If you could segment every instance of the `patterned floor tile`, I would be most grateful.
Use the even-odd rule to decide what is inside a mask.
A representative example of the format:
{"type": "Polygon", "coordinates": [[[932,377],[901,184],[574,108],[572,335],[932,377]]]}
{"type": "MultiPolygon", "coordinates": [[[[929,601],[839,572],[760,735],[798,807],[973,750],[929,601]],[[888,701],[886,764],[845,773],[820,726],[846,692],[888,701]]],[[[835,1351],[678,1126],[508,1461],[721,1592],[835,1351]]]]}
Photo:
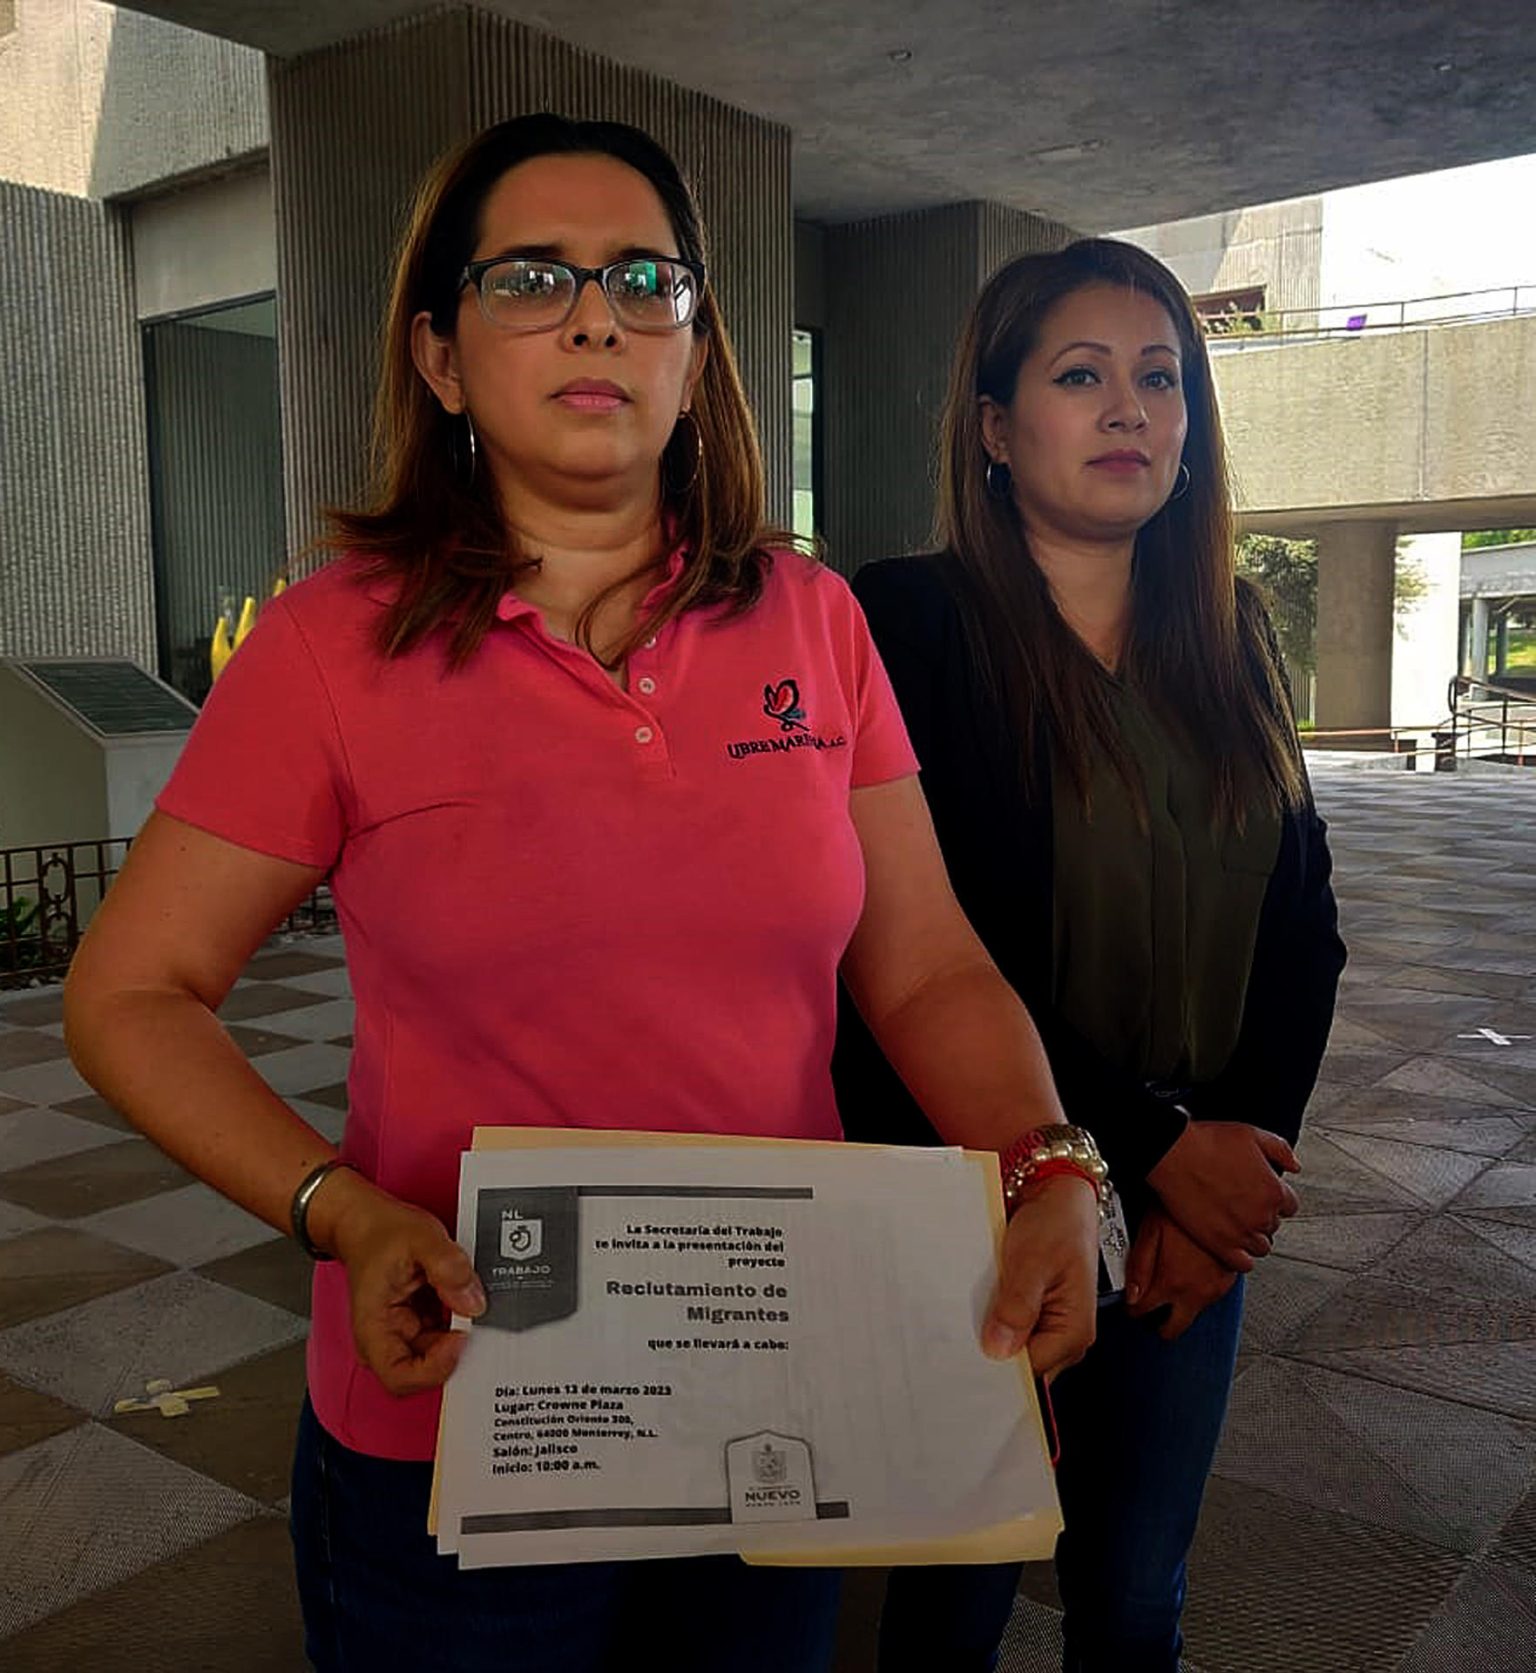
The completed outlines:
{"type": "Polygon", "coordinates": [[[1370,1268],[1372,1276],[1385,1281],[1487,1302],[1506,1302],[1536,1314],[1536,1270],[1502,1251],[1494,1241],[1480,1234],[1475,1222],[1459,1222],[1448,1216],[1433,1216],[1370,1268]]]}
{"type": "Polygon", "coordinates": [[[1422,1206],[1410,1192],[1352,1156],[1319,1128],[1304,1132],[1295,1151],[1303,1169],[1293,1182],[1300,1201],[1302,1215],[1381,1211],[1413,1211],[1422,1206]]]}
{"type": "Polygon", "coordinates": [[[1429,1054],[1413,1058],[1381,1079],[1382,1088],[1441,1098],[1451,1101],[1482,1106],[1520,1107],[1521,1100],[1450,1063],[1429,1054]]]}
{"type": "Polygon", "coordinates": [[[190,1176],[147,1140],[133,1138],[0,1174],[0,1197],[55,1219],[73,1220],[187,1184],[190,1176]]]}
{"type": "Polygon", "coordinates": [[[303,1317],[309,1316],[313,1276],[313,1264],[290,1239],[278,1238],[224,1258],[208,1262],[198,1268],[199,1275],[303,1317]]]}
{"type": "Polygon", "coordinates": [[[1439,1208],[1457,1195],[1489,1165],[1485,1157],[1341,1130],[1329,1133],[1329,1143],[1406,1192],[1424,1207],[1439,1208]]]}
{"type": "Polygon", "coordinates": [[[45,1027],[61,1023],[63,1015],[62,988],[51,987],[39,991],[4,999],[0,1004],[0,1022],[19,1027],[45,1027]]]}
{"type": "Polygon", "coordinates": [[[95,1300],[161,1275],[169,1269],[168,1263],[106,1241],[76,1228],[45,1223],[6,1242],[4,1249],[4,1281],[0,1288],[0,1331],[95,1300]]]}
{"type": "Polygon", "coordinates": [[[1471,1564],[1450,1596],[1399,1667],[1398,1673],[1511,1673],[1530,1668],[1536,1654],[1536,1579],[1491,1562],[1471,1564]]]}
{"type": "Polygon", "coordinates": [[[1463,1210],[1529,1205],[1536,1204],[1536,1164],[1517,1164],[1501,1163],[1491,1167],[1454,1200],[1458,1211],[1463,1210]]]}
{"type": "Polygon", "coordinates": [[[13,1112],[30,1107],[26,1101],[6,1096],[0,1094],[0,1116],[4,1116],[13,1112]]]}
{"type": "Polygon", "coordinates": [[[120,1414],[103,1420],[111,1428],[270,1507],[289,1493],[296,1426],[305,1388],[305,1344],[300,1341],[217,1374],[218,1398],[194,1403],[184,1417],[166,1419],[157,1412],[120,1414]]]}
{"type": "Polygon", "coordinates": [[[122,1205],[74,1223],[81,1229],[180,1266],[192,1268],[282,1235],[276,1230],[200,1182],[122,1205]]]}
{"type": "Polygon", "coordinates": [[[285,1012],[281,1018],[284,1031],[314,1042],[323,1042],[350,1031],[354,1024],[354,1006],[351,999],[338,997],[302,1009],[285,1012]]]}
{"type": "Polygon", "coordinates": [[[47,1219],[19,1206],[0,1199],[0,1242],[51,1224],[47,1219]]]}
{"type": "Polygon", "coordinates": [[[9,1071],[56,1061],[67,1056],[67,1050],[58,1037],[35,1029],[0,1027],[0,1070],[9,1071]]]}
{"type": "Polygon", "coordinates": [[[1237,1382],[1215,1467],[1221,1477],[1336,1512],[1470,1556],[1493,1537],[1536,1480],[1536,1425],[1346,1374],[1274,1359],[1255,1364],[1237,1382]]]}
{"type": "Polygon", "coordinates": [[[1536,1308],[1506,1301],[1439,1292],[1419,1284],[1390,1283],[1371,1275],[1354,1275],[1329,1295],[1327,1308],[1315,1309],[1284,1347],[1289,1355],[1309,1358],[1357,1347],[1382,1348],[1448,1346],[1473,1343],[1536,1342],[1536,1308]]]}
{"type": "Polygon", "coordinates": [[[219,1008],[218,1015],[225,1024],[270,1016],[319,1004],[332,997],[326,993],[272,981],[238,982],[219,1008]]]}
{"type": "Polygon", "coordinates": [[[86,1423],[0,1460],[0,1638],[261,1513],[257,1503],[96,1424],[86,1423]]]}
{"type": "Polygon", "coordinates": [[[144,1673],[293,1673],[306,1665],[288,1532],[280,1518],[262,1517],[245,1522],[139,1572],[127,1581],[97,1592],[4,1642],[6,1673],[105,1673],[118,1668],[144,1673]]]}
{"type": "Polygon", "coordinates": [[[288,1033],[278,1033],[247,1024],[233,1023],[226,1025],[226,1030],[247,1058],[254,1058],[276,1051],[286,1050],[304,1043],[302,1036],[288,1033]]]}
{"type": "Polygon", "coordinates": [[[270,1088],[280,1095],[308,1094],[312,1088],[329,1086],[346,1078],[350,1062],[350,1052],[318,1042],[308,1043],[256,1059],[253,1065],[270,1088]]]}
{"type": "Polygon", "coordinates": [[[94,1092],[83,1096],[53,1103],[53,1107],[67,1114],[130,1134],[137,1132],[128,1119],[94,1092]]]}
{"type": "Polygon", "coordinates": [[[1435,1546],[1268,1492],[1216,1478],[1210,1483],[1190,1565],[1190,1588],[1185,1620],[1188,1656],[1213,1673],[1391,1673],[1452,1589],[1464,1565],[1463,1560],[1435,1546]]]}
{"type": "Polygon", "coordinates": [[[316,972],[333,970],[344,967],[344,958],[337,954],[316,952],[289,945],[259,952],[249,962],[242,976],[246,980],[278,981],[296,977],[304,978],[316,972]]]}
{"type": "Polygon", "coordinates": [[[99,1416],[108,1413],[116,1399],[139,1396],[150,1379],[169,1378],[177,1387],[214,1378],[227,1368],[303,1337],[307,1322],[284,1310],[189,1273],[177,1272],[68,1310],[0,1331],[0,1370],[99,1416]]]}
{"type": "MultiPolygon", "coordinates": [[[[306,973],[298,980],[306,993],[316,995],[321,999],[341,998],[350,1000],[352,996],[350,976],[342,963],[333,968],[306,973]]],[[[315,999],[307,999],[304,1003],[314,1005],[315,999]]]]}
{"type": "Polygon", "coordinates": [[[1380,1258],[1419,1224],[1422,1216],[1409,1212],[1378,1212],[1330,1215],[1320,1214],[1294,1218],[1282,1227],[1276,1245],[1278,1253],[1294,1261],[1344,1270],[1357,1270],[1380,1258]]]}
{"type": "MultiPolygon", "coordinates": [[[[1320,1265],[1311,1265],[1278,1253],[1261,1262],[1247,1282],[1244,1306],[1243,1343],[1250,1351],[1276,1351],[1294,1339],[1310,1319],[1329,1306],[1349,1282],[1349,1273],[1320,1265]]],[[[1282,1237],[1288,1236],[1296,1221],[1282,1231],[1282,1237]]]]}
{"type": "Polygon", "coordinates": [[[1313,1123],[1318,1129],[1327,1133],[1346,1131],[1369,1136],[1390,1138],[1400,1142],[1498,1158],[1514,1150],[1528,1135],[1527,1119],[1519,1112],[1497,1114],[1462,1105],[1448,1109],[1443,1101],[1421,1099],[1376,1088],[1365,1094],[1353,1094],[1330,1108],[1313,1123]],[[1422,1114],[1411,1106],[1429,1106],[1422,1114]],[[1389,1107],[1394,1101],[1400,1106],[1395,1111],[1389,1107]],[[1362,1097],[1372,1101],[1362,1106],[1362,1097]]]}
{"type": "Polygon", "coordinates": [[[64,1053],[61,1042],[54,1042],[60,1045],[60,1054],[57,1060],[36,1062],[24,1067],[7,1070],[0,1077],[0,1089],[6,1094],[31,1104],[58,1107],[66,1101],[84,1096],[90,1089],[64,1053]]]}
{"type": "Polygon", "coordinates": [[[1374,1347],[1306,1355],[1312,1363],[1510,1416],[1536,1423],[1536,1352],[1529,1338],[1515,1341],[1473,1342],[1442,1346],[1374,1347]]]}
{"type": "Polygon", "coordinates": [[[87,1421],[88,1414],[0,1374],[0,1455],[8,1454],[33,1445],[87,1421]]]}
{"type": "Polygon", "coordinates": [[[17,1112],[0,1118],[0,1174],[21,1168],[36,1162],[73,1154],[115,1142],[117,1136],[99,1124],[81,1120],[51,1109],[24,1108],[17,1112]]]}

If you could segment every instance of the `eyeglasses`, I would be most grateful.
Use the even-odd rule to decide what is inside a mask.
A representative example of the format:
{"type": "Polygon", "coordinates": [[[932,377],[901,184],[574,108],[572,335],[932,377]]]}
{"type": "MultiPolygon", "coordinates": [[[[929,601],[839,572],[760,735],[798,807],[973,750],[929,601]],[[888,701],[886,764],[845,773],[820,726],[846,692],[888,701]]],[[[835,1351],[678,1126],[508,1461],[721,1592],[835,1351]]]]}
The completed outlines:
{"type": "Polygon", "coordinates": [[[595,269],[544,258],[501,256],[469,263],[461,274],[458,288],[474,285],[483,316],[495,327],[516,332],[539,332],[561,328],[574,312],[581,292],[589,281],[598,282],[617,321],[637,332],[666,333],[688,326],[696,314],[704,282],[703,264],[681,258],[629,258],[595,269]]]}

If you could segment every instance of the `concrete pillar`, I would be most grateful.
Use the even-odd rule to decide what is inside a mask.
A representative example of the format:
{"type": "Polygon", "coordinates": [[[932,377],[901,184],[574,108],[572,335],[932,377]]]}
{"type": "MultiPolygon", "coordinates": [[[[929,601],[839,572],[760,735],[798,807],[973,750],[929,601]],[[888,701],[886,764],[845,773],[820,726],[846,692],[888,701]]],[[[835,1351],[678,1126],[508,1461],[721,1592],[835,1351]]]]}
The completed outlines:
{"type": "Polygon", "coordinates": [[[1333,747],[1387,748],[1391,720],[1396,524],[1376,520],[1328,523],[1318,528],[1317,685],[1316,723],[1318,731],[1359,734],[1331,741],[1333,747]]]}
{"type": "Polygon", "coordinates": [[[391,257],[413,189],[434,158],[470,134],[508,116],[542,110],[636,123],[669,148],[693,183],[711,237],[711,269],[761,434],[768,476],[770,517],[787,523],[790,514],[793,231],[788,130],[666,81],[592,55],[499,16],[461,5],[294,58],[269,61],[273,198],[277,228],[286,499],[289,543],[298,550],[318,533],[320,506],[356,502],[363,489],[377,336],[391,271],[391,257]]]}
{"type": "Polygon", "coordinates": [[[1470,641],[1467,671],[1472,677],[1481,680],[1487,678],[1490,614],[1488,600],[1482,597],[1474,597],[1471,602],[1470,623],[1470,641]]]}
{"type": "Polygon", "coordinates": [[[826,229],[824,248],[825,508],[823,526],[832,562],[847,573],[873,558],[919,549],[928,541],[933,519],[938,426],[957,338],[968,309],[988,275],[1016,254],[1059,248],[1075,236],[1070,229],[996,204],[967,202],[826,229]]]}
{"type": "Polygon", "coordinates": [[[1494,675],[1495,680],[1502,680],[1507,670],[1508,658],[1510,614],[1507,608],[1498,615],[1495,634],[1494,675]]]}

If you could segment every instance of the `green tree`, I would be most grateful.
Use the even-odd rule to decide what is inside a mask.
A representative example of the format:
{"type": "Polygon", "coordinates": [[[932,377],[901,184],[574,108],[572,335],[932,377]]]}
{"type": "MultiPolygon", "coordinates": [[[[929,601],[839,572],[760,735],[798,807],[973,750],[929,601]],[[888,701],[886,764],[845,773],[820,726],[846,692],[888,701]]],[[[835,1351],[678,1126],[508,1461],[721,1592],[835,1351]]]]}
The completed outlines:
{"type": "Polygon", "coordinates": [[[1247,533],[1238,540],[1236,569],[1258,586],[1271,615],[1287,666],[1297,678],[1315,672],[1316,659],[1317,557],[1315,540],[1247,533]]]}
{"type": "Polygon", "coordinates": [[[1497,530],[1464,531],[1461,538],[1461,546],[1464,551],[1491,546],[1536,541],[1536,529],[1507,529],[1497,530]]]}

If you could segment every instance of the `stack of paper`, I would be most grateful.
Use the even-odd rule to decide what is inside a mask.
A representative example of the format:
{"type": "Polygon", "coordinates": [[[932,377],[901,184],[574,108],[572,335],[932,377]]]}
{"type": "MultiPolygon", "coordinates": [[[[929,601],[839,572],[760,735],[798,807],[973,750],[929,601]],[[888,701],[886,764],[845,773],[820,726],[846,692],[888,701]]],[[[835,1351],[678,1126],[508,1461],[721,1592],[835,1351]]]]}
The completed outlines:
{"type": "Polygon", "coordinates": [[[1061,1522],[1028,1364],[987,1361],[977,1342],[995,1276],[1002,1215],[995,1157],[944,1150],[559,1130],[481,1129],[462,1166],[458,1236],[482,1277],[490,1305],[477,1322],[455,1321],[471,1338],[446,1391],[438,1449],[433,1521],[439,1548],[474,1566],[738,1552],[749,1560],[833,1564],[1003,1560],[1048,1557],[1061,1522]]]}

